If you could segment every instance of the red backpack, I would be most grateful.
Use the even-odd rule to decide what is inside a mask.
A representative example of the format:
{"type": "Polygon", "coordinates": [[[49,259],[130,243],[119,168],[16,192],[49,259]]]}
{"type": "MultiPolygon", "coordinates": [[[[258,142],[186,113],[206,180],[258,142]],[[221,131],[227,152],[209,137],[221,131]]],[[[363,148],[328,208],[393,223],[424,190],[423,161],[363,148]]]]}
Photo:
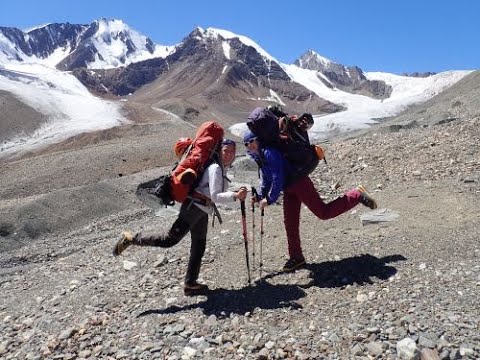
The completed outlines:
{"type": "Polygon", "coordinates": [[[209,161],[213,157],[214,153],[218,151],[222,141],[224,133],[223,128],[217,123],[213,121],[209,121],[202,124],[197,131],[195,138],[172,173],[171,185],[172,187],[172,197],[174,201],[182,202],[186,199],[191,187],[200,177],[209,161]]]}
{"type": "Polygon", "coordinates": [[[214,159],[215,154],[218,155],[225,130],[215,121],[209,121],[202,124],[197,131],[195,138],[184,153],[182,158],[172,171],[171,173],[141,184],[137,188],[137,196],[143,200],[151,199],[150,195],[154,195],[157,202],[165,206],[172,206],[177,202],[183,202],[198,182],[204,170],[214,159]]]}

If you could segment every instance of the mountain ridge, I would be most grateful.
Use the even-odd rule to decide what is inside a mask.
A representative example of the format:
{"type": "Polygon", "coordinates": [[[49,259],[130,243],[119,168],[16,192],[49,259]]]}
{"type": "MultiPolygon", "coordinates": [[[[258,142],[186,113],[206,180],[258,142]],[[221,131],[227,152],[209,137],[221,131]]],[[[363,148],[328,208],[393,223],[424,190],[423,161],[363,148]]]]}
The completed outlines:
{"type": "MultiPolygon", "coordinates": [[[[30,44],[27,50],[45,56],[36,66],[34,56],[23,58],[19,54],[11,61],[5,61],[15,47],[0,37],[0,61],[6,68],[1,72],[10,82],[0,81],[0,89],[15,92],[15,79],[7,74],[12,71],[24,72],[26,76],[36,80],[31,82],[42,94],[36,97],[49,98],[49,89],[62,88],[62,84],[55,84],[54,73],[50,70],[51,76],[45,76],[41,66],[52,67],[63,74],[72,74],[95,95],[117,103],[125,114],[135,115],[133,121],[161,121],[160,110],[170,112],[195,126],[208,119],[217,118],[227,129],[244,120],[253,107],[276,103],[282,105],[291,114],[307,112],[313,113],[321,129],[312,129],[312,134],[319,134],[327,128],[320,123],[328,124],[328,133],[335,133],[337,126],[334,122],[350,117],[351,125],[341,125],[340,129],[365,127],[375,119],[394,115],[403,100],[395,99],[396,88],[381,78],[373,78],[356,66],[350,67],[335,63],[310,50],[300,57],[295,64],[287,65],[279,62],[251,39],[222,29],[197,27],[178,44],[171,47],[156,45],[147,37],[131,29],[120,20],[99,19],[89,25],[51,24],[29,31],[28,36],[13,28],[0,28],[2,34],[11,33],[10,39],[16,39],[23,44],[27,36],[30,44]],[[51,41],[46,43],[44,49],[31,45],[50,34],[51,41]],[[101,68],[91,68],[92,64],[109,64],[101,68]],[[55,39],[60,47],[55,48],[52,44],[55,39]],[[113,57],[116,46],[121,50],[113,57]],[[155,52],[157,47],[162,51],[160,56],[155,52]],[[362,103],[368,103],[368,112],[362,103]],[[357,111],[361,116],[352,117],[357,111]]],[[[12,94],[34,108],[39,107],[22,93],[12,94]]],[[[436,86],[433,80],[437,75],[424,78],[425,87],[436,86]]],[[[441,86],[447,86],[460,79],[461,75],[452,76],[441,86]]],[[[122,123],[120,114],[116,119],[105,120],[110,126],[122,123]]],[[[52,119],[62,112],[60,108],[53,115],[43,114],[52,119]]],[[[411,96],[405,105],[415,101],[411,96]]],[[[437,91],[432,88],[431,97],[437,91]]],[[[241,136],[241,132],[235,131],[235,135],[241,136]]],[[[318,141],[323,135],[315,135],[318,141]]],[[[89,131],[85,126],[80,130],[89,131]]]]}
{"type": "MultiPolygon", "coordinates": [[[[89,25],[55,24],[48,24],[25,33],[15,28],[0,27],[0,31],[4,36],[3,45],[0,38],[0,54],[21,61],[29,60],[35,61],[34,56],[63,70],[72,70],[80,68],[93,69],[111,69],[154,58],[165,58],[173,53],[187,40],[197,36],[202,39],[213,38],[229,41],[235,38],[246,46],[256,49],[259,54],[274,64],[281,64],[249,38],[222,29],[197,27],[178,44],[171,46],[165,46],[154,44],[152,40],[132,29],[120,20],[113,19],[109,20],[103,18],[93,22],[89,25]],[[122,45],[122,51],[112,49],[122,45]],[[46,48],[41,48],[40,43],[45,43],[46,48]],[[56,51],[58,56],[52,56],[56,51]],[[11,44],[4,40],[11,40],[11,44]],[[17,48],[22,51],[15,52],[17,48]],[[127,62],[129,55],[131,59],[127,62]]],[[[327,72],[327,76],[334,83],[338,82],[344,91],[351,88],[355,79],[362,75],[362,70],[358,67],[351,67],[354,73],[354,79],[349,81],[349,71],[342,65],[336,64],[328,69],[316,69],[327,72]]],[[[295,63],[303,64],[304,53],[295,63]]],[[[124,95],[126,91],[114,92],[118,95],[124,95]]],[[[357,79],[356,88],[363,86],[357,79]]],[[[85,81],[87,87],[91,81],[85,81]]],[[[379,96],[373,91],[373,96],[379,96]]],[[[84,73],[81,78],[86,78],[84,73]]],[[[315,56],[320,57],[316,52],[315,56]]],[[[354,91],[358,89],[349,89],[354,91]]]]}

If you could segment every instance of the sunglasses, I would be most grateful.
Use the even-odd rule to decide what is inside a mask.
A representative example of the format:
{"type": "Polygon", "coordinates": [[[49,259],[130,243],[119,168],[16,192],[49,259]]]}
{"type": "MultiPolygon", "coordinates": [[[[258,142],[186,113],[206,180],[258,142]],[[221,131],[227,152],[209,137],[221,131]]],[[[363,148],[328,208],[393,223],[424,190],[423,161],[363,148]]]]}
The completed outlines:
{"type": "Polygon", "coordinates": [[[244,142],[244,144],[247,148],[248,145],[253,143],[256,139],[257,138],[252,138],[246,142],[244,142]]]}
{"type": "Polygon", "coordinates": [[[309,122],[305,119],[302,119],[299,121],[299,125],[302,129],[307,130],[311,129],[313,125],[314,124],[309,122]]]}

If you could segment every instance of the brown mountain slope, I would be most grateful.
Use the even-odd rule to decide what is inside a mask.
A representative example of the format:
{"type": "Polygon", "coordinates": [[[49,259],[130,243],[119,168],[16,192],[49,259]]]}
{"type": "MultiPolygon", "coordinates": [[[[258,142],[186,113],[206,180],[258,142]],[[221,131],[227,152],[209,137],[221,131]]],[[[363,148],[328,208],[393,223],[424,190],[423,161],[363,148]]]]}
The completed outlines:
{"type": "Polygon", "coordinates": [[[13,96],[8,92],[0,90],[0,144],[12,138],[12,137],[26,135],[30,134],[41,126],[46,120],[46,119],[43,115],[13,96]]]}

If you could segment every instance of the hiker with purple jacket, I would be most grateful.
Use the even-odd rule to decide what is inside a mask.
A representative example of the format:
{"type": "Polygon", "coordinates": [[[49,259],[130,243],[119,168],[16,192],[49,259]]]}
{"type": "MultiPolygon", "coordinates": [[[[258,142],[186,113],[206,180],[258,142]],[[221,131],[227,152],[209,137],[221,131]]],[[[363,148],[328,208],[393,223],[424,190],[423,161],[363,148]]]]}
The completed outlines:
{"type": "MultiPolygon", "coordinates": [[[[295,174],[295,168],[284,157],[280,151],[272,146],[263,146],[261,141],[249,130],[244,137],[244,143],[247,149],[247,153],[255,159],[260,168],[261,174],[261,185],[257,197],[252,198],[253,202],[258,202],[260,207],[264,208],[276,202],[283,189],[283,202],[284,222],[287,238],[289,259],[283,267],[283,271],[292,271],[303,266],[306,262],[301,246],[300,233],[299,229],[301,204],[305,204],[314,215],[323,220],[331,219],[348,211],[360,203],[372,209],[378,207],[375,201],[361,185],[348,191],[342,196],[328,203],[324,203],[314,186],[308,174],[295,174]]],[[[306,132],[307,128],[301,130],[306,132]]]]}

